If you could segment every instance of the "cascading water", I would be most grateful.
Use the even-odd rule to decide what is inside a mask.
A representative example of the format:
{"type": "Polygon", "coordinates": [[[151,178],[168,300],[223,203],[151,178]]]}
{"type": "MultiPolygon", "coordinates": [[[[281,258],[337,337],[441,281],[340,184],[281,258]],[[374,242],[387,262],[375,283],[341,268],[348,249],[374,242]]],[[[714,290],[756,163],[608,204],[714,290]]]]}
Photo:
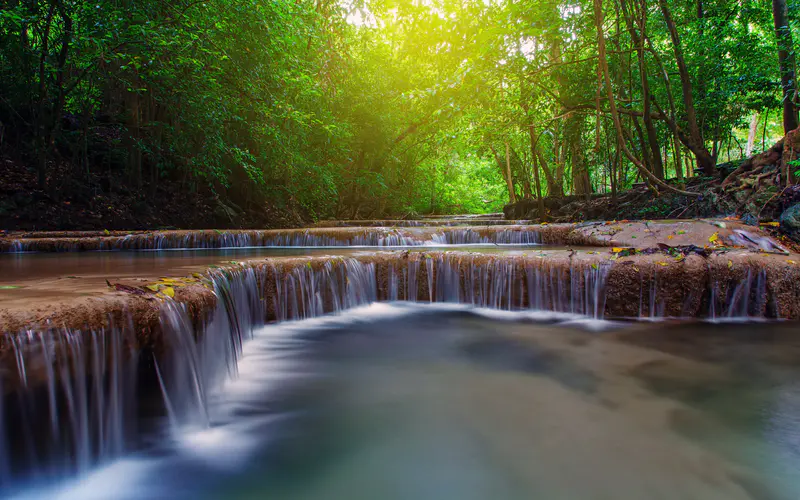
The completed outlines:
{"type": "MultiPolygon", "coordinates": [[[[244,345],[265,322],[311,318],[379,301],[409,301],[463,303],[486,308],[513,310],[527,309],[555,311],[604,318],[606,309],[606,292],[612,264],[597,257],[589,259],[549,259],[521,254],[488,255],[459,252],[361,254],[353,257],[256,261],[209,272],[210,283],[218,300],[210,320],[196,328],[184,304],[167,299],[160,310],[163,351],[139,354],[128,336],[134,328],[82,331],[22,332],[9,337],[9,351],[13,356],[14,373],[6,373],[1,384],[6,393],[0,413],[0,476],[6,489],[22,478],[33,476],[53,478],[80,473],[140,445],[145,435],[137,427],[137,411],[132,405],[151,394],[161,395],[161,415],[169,418],[172,435],[191,429],[214,427],[215,418],[208,403],[223,382],[235,376],[244,345]],[[142,385],[147,376],[138,366],[150,370],[151,386],[142,385]]],[[[708,273],[711,284],[710,317],[763,314],[767,307],[767,274],[762,270],[742,268],[735,276],[708,273]]],[[[652,274],[642,273],[642,316],[663,314],[657,284],[660,278],[652,267],[652,274]]]]}
{"type": "Polygon", "coordinates": [[[135,434],[137,355],[126,333],[131,329],[112,328],[99,331],[73,331],[51,330],[42,332],[24,331],[9,337],[10,349],[14,356],[16,373],[6,373],[3,383],[2,432],[0,458],[1,485],[4,490],[13,487],[18,480],[31,477],[42,479],[85,473],[93,467],[123,453],[129,447],[131,436],[135,434]]]}
{"type": "Polygon", "coordinates": [[[38,251],[61,252],[79,251],[201,249],[264,247],[393,247],[481,244],[516,245],[533,245],[542,243],[541,226],[523,226],[448,227],[404,227],[394,228],[382,227],[366,229],[357,227],[300,229],[290,230],[196,231],[170,231],[75,238],[64,234],[57,237],[15,238],[0,239],[0,252],[16,253],[38,251]]]}

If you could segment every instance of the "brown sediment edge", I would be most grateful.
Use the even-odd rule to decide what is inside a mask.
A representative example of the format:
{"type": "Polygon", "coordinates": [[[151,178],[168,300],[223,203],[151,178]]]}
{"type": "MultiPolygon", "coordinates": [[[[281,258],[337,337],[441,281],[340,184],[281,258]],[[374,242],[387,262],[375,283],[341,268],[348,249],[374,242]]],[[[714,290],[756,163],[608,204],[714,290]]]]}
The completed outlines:
{"type": "MultiPolygon", "coordinates": [[[[520,290],[527,295],[526,271],[536,269],[556,274],[547,275],[568,281],[572,273],[605,271],[603,290],[606,296],[605,316],[637,317],[641,300],[648,300],[652,291],[663,305],[663,316],[703,317],[708,311],[712,286],[721,299],[728,296],[734,288],[760,273],[773,308],[763,310],[763,316],[787,319],[800,319],[800,267],[791,257],[739,250],[705,256],[692,255],[680,260],[663,253],[643,254],[619,257],[609,250],[590,252],[532,250],[528,252],[512,254],[490,254],[455,251],[408,252],[402,251],[366,252],[347,257],[335,256],[308,256],[273,258],[246,261],[207,270],[206,276],[222,275],[249,268],[261,272],[259,285],[270,307],[277,281],[285,280],[294,271],[300,269],[316,270],[350,261],[375,265],[379,299],[388,295],[388,272],[398,274],[412,262],[418,262],[417,300],[429,301],[427,261],[433,262],[434,281],[443,264],[458,270],[462,278],[472,269],[499,264],[506,266],[488,270],[487,279],[508,274],[514,283],[511,300],[513,304],[526,304],[526,300],[515,296],[520,290]]],[[[60,307],[48,313],[0,312],[0,331],[11,333],[24,330],[67,329],[88,330],[120,326],[131,320],[142,344],[152,345],[151,337],[158,331],[158,311],[166,297],[117,293],[110,291],[107,297],[90,298],[60,307]]],[[[176,286],[173,300],[186,305],[194,321],[200,323],[212,313],[216,303],[216,295],[207,285],[190,283],[176,286]]],[[[403,291],[398,299],[405,299],[403,291]]],[[[275,319],[271,314],[267,321],[275,319]]]]}

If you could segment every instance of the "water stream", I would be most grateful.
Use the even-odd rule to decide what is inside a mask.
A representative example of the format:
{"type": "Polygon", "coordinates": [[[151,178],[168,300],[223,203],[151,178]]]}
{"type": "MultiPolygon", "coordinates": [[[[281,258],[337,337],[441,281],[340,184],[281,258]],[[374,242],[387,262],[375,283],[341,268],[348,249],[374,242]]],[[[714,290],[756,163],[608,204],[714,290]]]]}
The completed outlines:
{"type": "MultiPolygon", "coordinates": [[[[469,227],[447,232],[420,230],[430,245],[469,245],[493,238],[520,247],[457,247],[460,253],[408,248],[405,252],[364,253],[362,249],[247,249],[68,254],[5,255],[9,279],[16,283],[52,283],[75,275],[99,282],[114,277],[181,275],[207,268],[218,303],[206,323],[195,327],[185,305],[166,299],[160,309],[161,348],[139,350],[133,320],[94,332],[52,328],[14,332],[5,337],[4,397],[0,409],[0,495],[13,498],[136,499],[186,498],[367,499],[453,498],[800,499],[800,344],[790,324],[749,320],[766,312],[770,298],[766,274],[752,269],[740,280],[709,274],[708,313],[712,323],[663,319],[667,297],[660,296],[658,266],[637,291],[639,316],[658,322],[605,320],[610,264],[596,260],[548,259],[542,245],[536,258],[525,256],[540,240],[537,233],[498,228],[488,236],[469,227]]],[[[378,231],[365,242],[378,246],[401,233],[378,231]]],[[[234,247],[254,242],[216,239],[234,247]]],[[[195,239],[185,246],[200,247],[208,240],[195,239]]],[[[398,242],[420,247],[419,239],[398,242]]]]}
{"type": "Polygon", "coordinates": [[[779,341],[767,346],[747,337],[740,324],[695,325],[681,332],[715,339],[690,356],[670,352],[667,327],[648,325],[649,346],[628,341],[625,334],[641,326],[617,324],[565,313],[505,312],[461,306],[391,303],[362,306],[340,315],[280,323],[250,330],[237,352],[238,339],[221,347],[213,331],[209,343],[175,361],[186,373],[169,375],[182,382],[169,390],[172,416],[146,445],[70,481],[20,490],[18,498],[108,499],[183,498],[367,499],[456,498],[784,499],[797,498],[800,463],[800,389],[796,359],[778,352],[799,347],[779,324],[766,328],[779,341]],[[226,361],[237,358],[235,377],[226,361]]]}

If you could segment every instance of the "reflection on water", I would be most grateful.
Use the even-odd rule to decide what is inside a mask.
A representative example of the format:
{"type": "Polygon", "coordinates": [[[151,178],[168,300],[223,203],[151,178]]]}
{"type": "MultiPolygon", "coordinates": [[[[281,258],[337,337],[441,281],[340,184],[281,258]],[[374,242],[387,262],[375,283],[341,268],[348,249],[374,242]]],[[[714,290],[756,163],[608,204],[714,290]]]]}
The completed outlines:
{"type": "Polygon", "coordinates": [[[327,500],[474,499],[800,499],[800,380],[798,346],[788,325],[761,324],[758,339],[746,333],[752,324],[618,324],[551,313],[490,313],[457,306],[375,304],[336,316],[264,327],[244,346],[237,376],[211,394],[211,428],[184,428],[138,455],[130,456],[73,483],[26,493],[33,498],[139,498],[327,500]],[[695,337],[691,351],[671,341],[671,334],[695,337]]]}

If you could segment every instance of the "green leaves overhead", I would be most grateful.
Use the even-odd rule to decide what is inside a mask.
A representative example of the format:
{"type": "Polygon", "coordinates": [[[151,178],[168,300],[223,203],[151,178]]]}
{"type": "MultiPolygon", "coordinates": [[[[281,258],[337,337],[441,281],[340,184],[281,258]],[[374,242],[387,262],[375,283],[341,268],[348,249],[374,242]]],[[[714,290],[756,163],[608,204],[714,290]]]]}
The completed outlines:
{"type": "Polygon", "coordinates": [[[778,114],[766,126],[757,119],[780,107],[780,88],[769,2],[730,0],[707,1],[701,14],[695,2],[668,1],[688,67],[701,144],[685,141],[689,114],[665,18],[654,1],[602,0],[611,84],[624,124],[622,139],[610,124],[608,97],[598,77],[593,2],[586,0],[379,0],[371,1],[301,0],[113,1],[49,0],[38,2],[14,0],[0,14],[0,121],[9,129],[26,131],[22,142],[45,145],[51,155],[83,150],[90,172],[129,180],[133,189],[142,189],[142,180],[179,179],[193,190],[199,185],[242,206],[271,205],[298,207],[311,216],[361,217],[433,211],[498,211],[514,192],[518,198],[622,190],[639,181],[632,163],[617,151],[621,141],[651,169],[663,156],[663,178],[687,174],[696,148],[707,148],[720,163],[741,156],[754,115],[763,144],[768,148],[778,114]],[[93,146],[79,130],[102,130],[93,146]],[[648,101],[653,124],[646,123],[648,101]],[[62,117],[76,124],[64,128],[62,117]]]}

